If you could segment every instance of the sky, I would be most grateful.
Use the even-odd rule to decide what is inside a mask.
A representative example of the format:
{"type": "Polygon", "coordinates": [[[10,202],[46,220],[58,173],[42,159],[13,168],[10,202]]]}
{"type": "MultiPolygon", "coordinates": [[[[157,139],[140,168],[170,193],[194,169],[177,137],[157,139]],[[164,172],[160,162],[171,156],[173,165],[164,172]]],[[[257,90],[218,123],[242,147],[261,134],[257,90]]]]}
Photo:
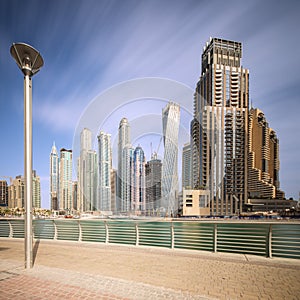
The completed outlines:
{"type": "MultiPolygon", "coordinates": [[[[12,42],[25,42],[39,50],[44,60],[44,66],[33,78],[33,167],[41,179],[42,208],[49,208],[49,156],[53,142],[60,148],[77,149],[76,139],[82,126],[86,126],[85,120],[93,119],[93,133],[95,146],[96,132],[102,129],[112,134],[112,144],[116,148],[116,135],[119,122],[122,117],[127,117],[131,125],[133,146],[141,144],[146,153],[146,158],[150,158],[150,139],[154,150],[158,148],[161,131],[161,111],[170,97],[176,97],[171,89],[179,89],[184,95],[182,104],[182,120],[179,150],[188,139],[186,125],[191,117],[193,100],[192,96],[201,71],[201,56],[203,49],[210,36],[242,42],[243,51],[242,65],[250,71],[250,99],[253,106],[263,110],[271,128],[275,130],[280,142],[280,176],[281,188],[288,198],[298,199],[300,190],[300,160],[299,156],[300,142],[299,136],[300,126],[300,63],[299,54],[300,2],[291,0],[262,1],[258,0],[242,1],[187,0],[183,1],[155,0],[151,1],[55,0],[51,1],[33,0],[0,0],[0,7],[0,117],[1,139],[0,176],[14,177],[23,173],[23,76],[9,53],[12,42]],[[132,90],[139,91],[132,94],[132,90]]],[[[113,165],[117,166],[114,158],[113,165]]]]}

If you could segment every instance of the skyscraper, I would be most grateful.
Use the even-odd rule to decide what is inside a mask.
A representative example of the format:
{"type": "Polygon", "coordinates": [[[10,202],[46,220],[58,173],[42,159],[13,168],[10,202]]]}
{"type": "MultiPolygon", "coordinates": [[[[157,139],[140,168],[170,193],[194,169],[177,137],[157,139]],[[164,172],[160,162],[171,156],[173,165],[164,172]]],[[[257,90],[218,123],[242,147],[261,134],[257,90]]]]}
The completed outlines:
{"type": "Polygon", "coordinates": [[[97,157],[97,153],[92,148],[92,133],[88,128],[84,128],[81,133],[80,138],[80,157],[78,163],[78,190],[79,194],[78,209],[81,211],[92,211],[97,209],[97,180],[98,176],[97,157]]]}
{"type": "Polygon", "coordinates": [[[40,182],[40,178],[37,174],[35,170],[33,170],[32,173],[32,207],[35,208],[41,208],[41,191],[40,182]]]}
{"type": "Polygon", "coordinates": [[[199,151],[193,154],[194,163],[198,158],[200,164],[193,163],[193,176],[195,184],[210,191],[210,206],[211,214],[234,214],[241,211],[243,203],[247,202],[247,153],[248,105],[249,95],[248,91],[249,71],[241,66],[242,48],[241,43],[216,38],[212,38],[205,46],[202,56],[202,68],[200,80],[197,85],[194,100],[194,119],[192,125],[193,151],[199,151]]]}
{"type": "Polygon", "coordinates": [[[50,155],[50,206],[52,210],[58,210],[59,183],[59,158],[55,144],[54,142],[53,144],[50,155]]]}
{"type": "Polygon", "coordinates": [[[162,197],[160,207],[163,208],[168,215],[173,215],[177,213],[178,207],[177,199],[178,195],[178,140],[180,117],[180,108],[178,104],[171,102],[169,102],[162,112],[163,135],[164,151],[164,156],[162,168],[162,197]]]}
{"type": "Polygon", "coordinates": [[[63,148],[60,151],[59,173],[59,209],[62,210],[69,210],[69,211],[73,209],[72,187],[72,150],[68,150],[63,148]]]}
{"type": "Polygon", "coordinates": [[[182,189],[186,188],[191,189],[192,185],[192,152],[190,143],[188,143],[184,145],[182,153],[182,189]]]}
{"type": "Polygon", "coordinates": [[[249,170],[248,179],[248,187],[249,197],[254,198],[266,198],[270,199],[274,198],[283,199],[285,194],[279,189],[280,184],[279,179],[279,141],[274,130],[270,128],[264,114],[261,110],[251,108],[249,115],[249,147],[248,166],[249,170]]]}
{"type": "Polygon", "coordinates": [[[131,161],[132,168],[132,172],[131,195],[131,211],[133,211],[137,213],[144,212],[145,212],[146,206],[146,195],[145,168],[146,162],[144,153],[143,149],[139,146],[134,150],[133,156],[132,163],[131,161]]]}
{"type": "Polygon", "coordinates": [[[117,196],[117,211],[128,211],[130,208],[130,186],[128,186],[130,179],[130,156],[132,151],[129,149],[131,148],[130,141],[130,126],[127,118],[122,118],[119,125],[118,136],[118,167],[117,196]],[[124,149],[126,145],[127,149],[125,151],[124,149]]]}
{"type": "Polygon", "coordinates": [[[0,206],[4,207],[8,206],[8,185],[6,180],[0,180],[0,206]]]}
{"type": "Polygon", "coordinates": [[[111,147],[111,135],[101,131],[98,136],[98,159],[99,163],[98,167],[99,173],[98,190],[99,196],[98,194],[99,200],[98,209],[102,211],[112,211],[111,202],[111,170],[112,166],[111,147]]]}
{"type": "Polygon", "coordinates": [[[151,159],[151,160],[147,162],[145,170],[146,170],[146,211],[150,214],[151,214],[159,208],[161,197],[162,164],[161,160],[157,158],[157,154],[154,154],[151,159]]]}

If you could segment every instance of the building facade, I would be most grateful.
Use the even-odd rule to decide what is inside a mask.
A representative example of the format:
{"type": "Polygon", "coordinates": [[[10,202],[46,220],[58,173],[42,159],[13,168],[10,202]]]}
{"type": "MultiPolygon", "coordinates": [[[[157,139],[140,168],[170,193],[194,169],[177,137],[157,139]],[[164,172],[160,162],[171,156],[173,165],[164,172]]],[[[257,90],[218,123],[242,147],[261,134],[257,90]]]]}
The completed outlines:
{"type": "Polygon", "coordinates": [[[41,193],[40,178],[37,174],[35,170],[33,170],[32,175],[32,207],[35,208],[41,208],[41,193]]]}
{"type": "Polygon", "coordinates": [[[131,163],[132,169],[131,196],[131,211],[137,214],[145,213],[146,208],[146,186],[145,169],[146,161],[144,151],[139,145],[134,151],[131,163]]]}
{"type": "Polygon", "coordinates": [[[266,198],[270,199],[275,198],[280,199],[284,199],[284,193],[280,190],[279,173],[279,168],[280,164],[279,159],[279,141],[274,130],[270,128],[263,112],[258,109],[251,108],[249,114],[249,141],[248,145],[249,149],[248,164],[248,188],[249,198],[266,198]]]}
{"type": "Polygon", "coordinates": [[[161,199],[161,191],[162,169],[162,163],[160,159],[158,159],[156,154],[152,156],[151,160],[147,162],[145,169],[146,177],[146,211],[148,215],[154,215],[157,209],[159,208],[161,199]]]}
{"type": "Polygon", "coordinates": [[[200,188],[209,190],[210,200],[210,211],[212,215],[226,215],[235,214],[242,210],[243,203],[247,202],[247,185],[248,181],[247,174],[247,155],[248,147],[247,143],[249,90],[249,71],[241,66],[242,48],[242,43],[214,38],[205,45],[202,57],[202,67],[200,80],[197,84],[194,99],[194,119],[191,127],[193,151],[193,188],[200,188]]]}
{"type": "Polygon", "coordinates": [[[98,209],[97,190],[98,167],[97,158],[97,153],[92,148],[92,133],[88,128],[84,128],[81,133],[80,138],[80,157],[78,163],[78,193],[78,207],[79,211],[93,211],[98,209]]]}
{"type": "Polygon", "coordinates": [[[98,136],[98,164],[99,162],[98,168],[99,172],[98,181],[98,209],[102,211],[112,211],[111,202],[111,176],[112,162],[111,139],[111,135],[101,131],[98,136]]]}
{"type": "Polygon", "coordinates": [[[50,208],[53,210],[58,210],[58,205],[59,201],[58,196],[59,198],[59,156],[54,142],[53,144],[50,155],[50,208]]]}
{"type": "Polygon", "coordinates": [[[164,155],[162,169],[162,196],[160,206],[161,210],[165,212],[168,216],[176,215],[178,208],[178,143],[178,139],[180,119],[180,108],[178,104],[171,102],[169,102],[162,112],[163,137],[164,151],[164,155]]]}
{"type": "Polygon", "coordinates": [[[132,147],[130,143],[130,125],[126,117],[122,119],[119,124],[118,135],[118,171],[117,190],[117,210],[123,212],[128,212],[130,209],[130,163],[133,152],[132,147]]]}
{"type": "Polygon", "coordinates": [[[5,207],[9,206],[8,205],[8,185],[6,180],[0,180],[0,206],[5,207]]]}
{"type": "Polygon", "coordinates": [[[190,143],[186,143],[183,148],[182,155],[182,189],[187,188],[192,188],[193,184],[192,175],[192,152],[191,145],[190,143]]]}
{"type": "Polygon", "coordinates": [[[69,211],[73,210],[73,206],[72,187],[72,150],[68,150],[64,148],[63,147],[60,151],[59,173],[59,209],[69,211]]]}

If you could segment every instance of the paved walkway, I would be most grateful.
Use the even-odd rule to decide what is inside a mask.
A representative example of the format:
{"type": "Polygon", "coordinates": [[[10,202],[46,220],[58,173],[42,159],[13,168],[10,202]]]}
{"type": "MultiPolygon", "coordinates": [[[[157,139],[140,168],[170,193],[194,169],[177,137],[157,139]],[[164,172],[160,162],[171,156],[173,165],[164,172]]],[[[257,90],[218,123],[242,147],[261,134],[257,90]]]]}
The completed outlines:
{"type": "Polygon", "coordinates": [[[24,244],[22,239],[10,239],[0,238],[0,299],[170,299],[300,299],[300,260],[284,259],[269,259],[256,256],[179,250],[85,243],[54,241],[34,241],[34,267],[29,270],[24,270],[24,244]]]}

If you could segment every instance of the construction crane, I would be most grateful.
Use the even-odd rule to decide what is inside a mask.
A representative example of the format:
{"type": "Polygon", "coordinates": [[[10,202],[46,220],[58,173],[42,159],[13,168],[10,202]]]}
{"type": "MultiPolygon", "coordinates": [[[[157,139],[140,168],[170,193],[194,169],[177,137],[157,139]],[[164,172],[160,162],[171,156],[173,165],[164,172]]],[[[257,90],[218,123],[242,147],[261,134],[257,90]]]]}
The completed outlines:
{"type": "Polygon", "coordinates": [[[157,159],[158,152],[161,144],[162,139],[162,135],[161,137],[156,151],[153,152],[152,149],[152,142],[150,143],[151,151],[151,159],[157,159]]]}

